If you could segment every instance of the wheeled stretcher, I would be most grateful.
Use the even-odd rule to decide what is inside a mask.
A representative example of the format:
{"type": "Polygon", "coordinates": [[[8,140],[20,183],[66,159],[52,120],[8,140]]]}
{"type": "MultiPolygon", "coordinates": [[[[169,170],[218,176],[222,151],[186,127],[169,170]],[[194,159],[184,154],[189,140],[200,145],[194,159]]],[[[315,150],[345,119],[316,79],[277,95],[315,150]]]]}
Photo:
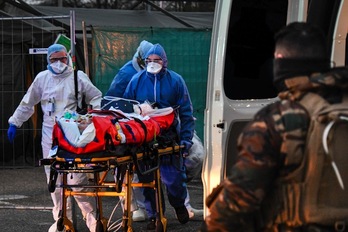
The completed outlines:
{"type": "MultiPolygon", "coordinates": [[[[132,190],[133,187],[145,187],[154,188],[156,193],[156,206],[157,210],[156,231],[166,231],[167,222],[162,211],[161,185],[159,167],[160,157],[164,155],[171,155],[180,152],[180,147],[176,142],[176,138],[172,135],[173,133],[166,134],[173,121],[174,115],[168,115],[164,118],[157,119],[159,122],[158,127],[153,127],[147,122],[136,120],[129,123],[130,120],[124,120],[124,115],[115,114],[115,112],[103,111],[93,111],[92,121],[95,126],[96,132],[93,142],[85,146],[81,147],[71,146],[70,141],[67,140],[63,130],[59,123],[56,123],[53,133],[53,145],[52,150],[55,150],[53,157],[40,160],[40,165],[50,165],[50,179],[48,185],[49,192],[53,192],[58,188],[62,189],[60,210],[57,225],[57,231],[75,231],[73,224],[67,217],[67,199],[71,196],[83,196],[94,197],[96,201],[97,232],[111,231],[107,226],[107,221],[103,215],[102,204],[102,197],[120,197],[124,199],[124,204],[120,229],[123,231],[133,231],[132,224],[132,212],[131,208],[132,190]],[[92,181],[85,185],[68,185],[68,174],[72,173],[88,173],[93,176],[92,181]],[[153,173],[155,177],[153,182],[149,183],[132,183],[134,170],[140,175],[153,173]],[[143,138],[136,142],[135,133],[136,127],[132,128],[132,123],[139,124],[140,130],[144,130],[143,138]],[[114,181],[108,181],[107,177],[110,173],[115,176],[114,181]],[[61,182],[57,184],[57,179],[58,175],[62,175],[61,182]],[[120,140],[129,138],[130,142],[120,140]],[[124,121],[124,126],[120,125],[124,121]],[[126,135],[129,131],[131,135],[126,135]],[[119,133],[123,133],[122,138],[119,133]]],[[[158,123],[155,119],[154,122],[158,123]]]]}

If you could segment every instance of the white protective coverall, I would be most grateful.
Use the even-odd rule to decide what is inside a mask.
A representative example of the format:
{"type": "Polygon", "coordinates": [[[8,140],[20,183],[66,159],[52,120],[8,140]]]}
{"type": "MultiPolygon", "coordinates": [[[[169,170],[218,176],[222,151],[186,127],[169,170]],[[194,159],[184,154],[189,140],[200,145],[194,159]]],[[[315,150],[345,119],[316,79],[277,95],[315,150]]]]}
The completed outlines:
{"type": "MultiPolygon", "coordinates": [[[[43,113],[42,134],[42,140],[41,142],[43,154],[43,158],[47,158],[52,145],[52,132],[56,117],[60,118],[66,110],[75,111],[77,104],[75,96],[74,73],[71,64],[71,59],[69,56],[68,68],[61,74],[54,74],[48,70],[42,71],[37,75],[14,113],[7,122],[19,127],[33,115],[34,111],[34,106],[40,102],[43,113]],[[54,109],[52,109],[50,102],[54,102],[54,109]]],[[[82,93],[85,97],[86,103],[96,109],[100,109],[101,99],[102,95],[101,91],[96,88],[84,72],[78,70],[78,95],[79,105],[82,106],[82,93]]],[[[94,232],[96,227],[95,204],[95,199],[91,197],[79,196],[73,196],[82,212],[89,230],[94,232]]],[[[54,206],[52,211],[54,220],[57,221],[61,200],[61,189],[57,188],[51,195],[54,206]]],[[[88,180],[86,173],[74,173],[68,176],[68,183],[73,185],[82,184],[87,184],[88,180]]],[[[45,166],[47,181],[49,181],[50,166],[45,166]]],[[[61,181],[61,175],[58,175],[57,184],[61,181]]]]}

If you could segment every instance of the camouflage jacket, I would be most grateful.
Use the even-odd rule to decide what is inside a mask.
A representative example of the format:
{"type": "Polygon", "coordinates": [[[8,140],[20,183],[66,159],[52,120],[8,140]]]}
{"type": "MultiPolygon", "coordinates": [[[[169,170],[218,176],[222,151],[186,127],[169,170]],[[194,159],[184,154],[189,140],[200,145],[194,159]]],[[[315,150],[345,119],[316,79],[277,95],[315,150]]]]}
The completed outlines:
{"type": "Polygon", "coordinates": [[[210,211],[210,215],[205,218],[201,231],[259,231],[254,228],[260,228],[257,212],[261,209],[265,199],[272,190],[274,182],[280,177],[285,177],[299,166],[303,157],[303,153],[308,126],[310,121],[305,109],[297,101],[302,95],[309,91],[314,91],[333,101],[339,101],[340,95],[336,88],[330,88],[337,86],[347,86],[348,82],[348,69],[341,69],[325,74],[312,76],[310,87],[305,86],[297,93],[282,92],[279,96],[280,100],[265,107],[259,111],[243,130],[238,139],[238,157],[235,165],[231,167],[231,175],[220,184],[206,199],[206,203],[210,211]],[[290,140],[298,140],[297,147],[288,147],[286,142],[290,140]]]}

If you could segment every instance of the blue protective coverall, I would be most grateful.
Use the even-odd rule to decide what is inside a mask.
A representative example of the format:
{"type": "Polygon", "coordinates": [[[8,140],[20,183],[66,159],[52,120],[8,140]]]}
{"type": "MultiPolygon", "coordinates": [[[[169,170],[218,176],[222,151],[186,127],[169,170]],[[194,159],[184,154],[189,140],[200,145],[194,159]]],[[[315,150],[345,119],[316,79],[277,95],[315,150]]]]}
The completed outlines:
{"type": "MultiPolygon", "coordinates": [[[[152,74],[144,70],[135,74],[126,89],[123,98],[138,100],[141,104],[146,101],[157,104],[159,108],[170,107],[177,108],[177,116],[176,124],[180,139],[180,144],[192,144],[192,139],[194,132],[194,121],[192,104],[188,90],[184,80],[179,74],[167,68],[168,61],[165,51],[161,45],[155,44],[148,52],[145,57],[146,58],[150,55],[155,54],[160,56],[163,62],[163,66],[160,72],[156,74],[152,74]]],[[[161,178],[166,187],[169,202],[174,208],[183,207],[187,193],[185,168],[183,162],[183,156],[162,156],[160,167],[161,178]]],[[[153,189],[144,188],[145,205],[149,218],[156,216],[156,212],[155,197],[153,189]]],[[[142,182],[148,182],[152,179],[145,176],[139,177],[142,182]]]]}

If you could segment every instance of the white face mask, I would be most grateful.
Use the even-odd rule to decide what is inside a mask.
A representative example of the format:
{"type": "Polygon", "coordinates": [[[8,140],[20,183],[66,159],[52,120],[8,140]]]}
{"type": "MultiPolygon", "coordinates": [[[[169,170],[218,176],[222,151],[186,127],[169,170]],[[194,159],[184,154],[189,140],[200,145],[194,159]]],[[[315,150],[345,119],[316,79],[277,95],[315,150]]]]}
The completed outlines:
{"type": "Polygon", "coordinates": [[[50,66],[55,73],[57,74],[61,74],[67,69],[67,65],[65,63],[58,61],[57,62],[51,63],[50,66]]]}
{"type": "Polygon", "coordinates": [[[149,72],[153,74],[156,74],[160,72],[162,68],[162,65],[158,63],[152,62],[151,62],[147,64],[147,72],[149,72]]]}

